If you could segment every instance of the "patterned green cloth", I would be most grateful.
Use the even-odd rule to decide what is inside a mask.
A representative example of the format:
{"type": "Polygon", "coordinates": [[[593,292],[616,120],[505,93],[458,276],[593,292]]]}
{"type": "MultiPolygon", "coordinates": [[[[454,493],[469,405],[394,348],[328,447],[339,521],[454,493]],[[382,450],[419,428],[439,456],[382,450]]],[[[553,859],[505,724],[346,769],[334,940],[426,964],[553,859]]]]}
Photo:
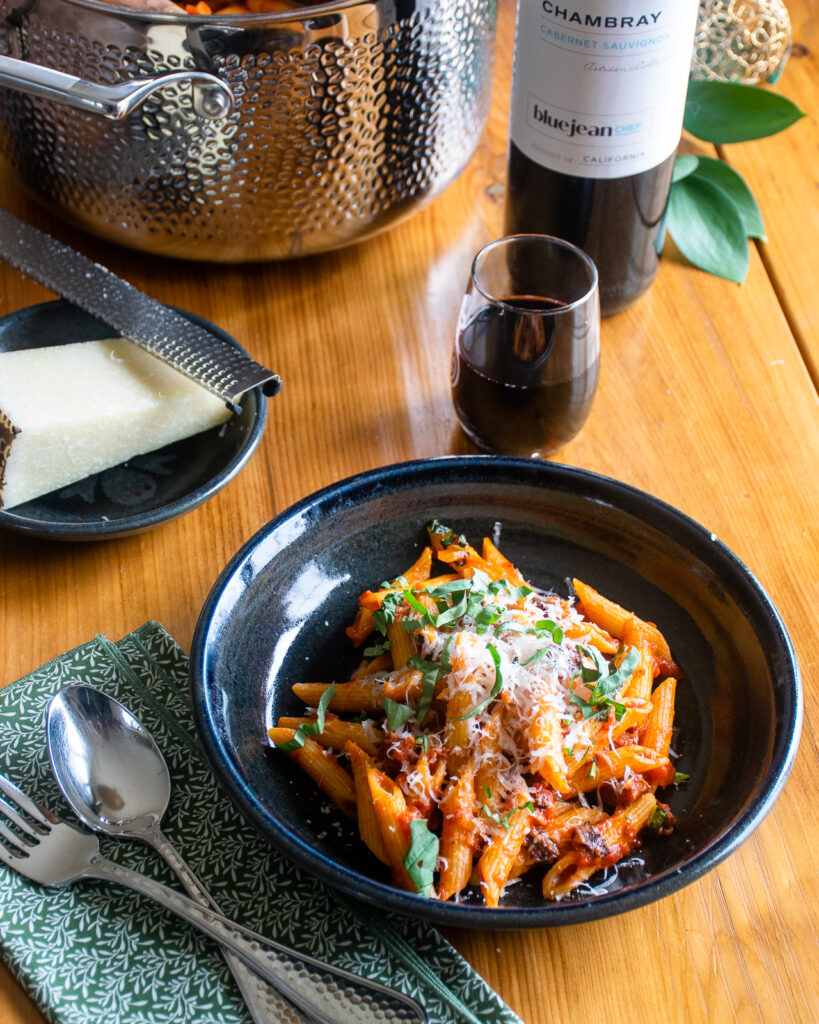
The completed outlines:
{"type": "MultiPolygon", "coordinates": [[[[58,658],[0,692],[0,770],[56,813],[71,817],[52,776],[45,746],[44,719],[50,696],[68,684],[82,682],[106,691],[127,706],[152,732],[168,763],[173,783],[171,804],[164,825],[167,833],[228,915],[280,942],[414,995],[426,1008],[432,1024],[521,1024],[517,1018],[433,927],[344,900],[276,852],[249,827],[218,788],[194,737],[187,695],[188,658],[159,624],[149,623],[115,644],[101,637],[58,658]]],[[[217,947],[197,932],[130,890],[95,881],[61,889],[45,890],[0,867],[0,954],[50,1020],[64,1024],[182,1024],[248,1024],[249,1016],[217,947]]],[[[178,887],[168,868],[143,844],[101,838],[105,856],[178,887]]]]}

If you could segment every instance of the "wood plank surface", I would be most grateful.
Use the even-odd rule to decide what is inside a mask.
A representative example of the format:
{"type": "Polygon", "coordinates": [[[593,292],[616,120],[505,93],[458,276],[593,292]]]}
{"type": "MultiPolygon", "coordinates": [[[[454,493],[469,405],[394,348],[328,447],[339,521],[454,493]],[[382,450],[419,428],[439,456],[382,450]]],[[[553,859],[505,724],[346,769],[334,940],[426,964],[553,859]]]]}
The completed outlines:
{"type": "Polygon", "coordinates": [[[806,266],[806,257],[812,252],[819,234],[819,6],[815,0],[793,0],[787,4],[793,31],[793,50],[781,79],[773,88],[798,104],[807,116],[786,131],[757,142],[721,147],[721,155],[749,181],[758,200],[768,232],[768,241],[757,243],[765,265],[815,383],[819,387],[819,315],[815,285],[815,272],[806,266]]]}
{"type": "MultiPolygon", "coordinates": [[[[804,356],[810,297],[818,288],[819,241],[815,232],[801,236],[801,261],[790,260],[786,236],[794,216],[776,205],[765,212],[770,239],[763,258],[754,250],[747,282],[741,287],[694,270],[669,250],[652,290],[630,310],[604,322],[602,376],[593,412],[584,430],[555,460],[618,478],[675,505],[718,535],[753,571],[779,608],[795,642],[805,685],[805,718],[799,755],[783,794],[755,835],[718,868],[672,897],[617,918],[569,928],[512,933],[450,932],[446,934],[528,1024],[741,1021],[792,1024],[816,1019],[819,916],[816,897],[818,827],[813,813],[819,723],[817,520],[819,493],[816,470],[819,410],[804,356]]],[[[209,502],[183,518],[148,533],[100,544],[45,543],[0,533],[0,678],[7,683],[100,631],[116,639],[149,619],[158,619],[188,648],[199,610],[221,568],[240,545],[277,512],[314,490],[348,474],[405,459],[472,450],[457,427],[449,392],[449,361],[455,324],[472,254],[501,231],[513,2],[501,0],[495,95],[488,129],[469,168],[439,200],[387,234],[338,253],[288,263],[239,267],[201,266],[141,256],[74,232],[45,213],[19,191],[6,171],[0,178],[0,202],[121,274],[153,296],[193,310],[219,324],[283,376],[285,388],[270,404],[268,426],[260,448],[241,475],[209,502]]],[[[4,968],[0,972],[0,1019],[6,1024],[40,1024],[43,1018],[4,968]]],[[[49,297],[48,292],[0,264],[0,315],[49,297]]],[[[767,187],[771,140],[742,147],[742,170],[757,193],[767,187]]],[[[815,204],[815,166],[808,162],[789,169],[790,208],[815,204]]],[[[804,106],[816,84],[788,71],[781,88],[804,106]]],[[[792,6],[812,26],[807,1],[792,6]]]]}

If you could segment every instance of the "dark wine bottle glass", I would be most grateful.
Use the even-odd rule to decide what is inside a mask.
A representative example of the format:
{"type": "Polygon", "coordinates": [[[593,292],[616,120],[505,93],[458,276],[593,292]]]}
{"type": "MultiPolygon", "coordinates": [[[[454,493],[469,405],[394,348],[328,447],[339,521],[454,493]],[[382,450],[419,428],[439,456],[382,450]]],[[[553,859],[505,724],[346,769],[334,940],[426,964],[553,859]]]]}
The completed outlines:
{"type": "Polygon", "coordinates": [[[508,173],[504,228],[507,233],[540,232],[564,238],[584,249],[598,266],[602,316],[607,316],[626,308],[647,289],[656,274],[663,234],[663,218],[682,121],[698,5],[697,0],[681,0],[662,6],[641,0],[586,0],[582,3],[518,0],[509,136],[508,173]]]}
{"type": "Polygon", "coordinates": [[[519,235],[500,239],[481,249],[474,260],[459,319],[452,364],[452,392],[456,412],[463,429],[475,444],[489,452],[530,457],[545,456],[559,449],[575,436],[589,415],[599,376],[599,309],[596,268],[588,256],[566,241],[540,235],[519,235]]]}

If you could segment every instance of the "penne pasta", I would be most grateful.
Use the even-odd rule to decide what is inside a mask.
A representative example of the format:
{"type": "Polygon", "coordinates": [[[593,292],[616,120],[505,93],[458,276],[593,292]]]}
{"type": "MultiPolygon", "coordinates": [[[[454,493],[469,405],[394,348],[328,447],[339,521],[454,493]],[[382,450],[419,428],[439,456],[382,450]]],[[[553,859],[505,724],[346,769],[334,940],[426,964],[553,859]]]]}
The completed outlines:
{"type": "Polygon", "coordinates": [[[644,827],[657,805],[656,798],[648,792],[632,805],[592,825],[589,833],[593,833],[587,846],[563,855],[552,867],[543,879],[543,894],[546,899],[558,899],[589,879],[598,871],[625,857],[632,849],[639,833],[644,827]],[[607,852],[599,852],[601,848],[607,852]]]}
{"type": "MultiPolygon", "coordinates": [[[[287,756],[311,777],[321,791],[326,793],[347,816],[355,816],[356,799],[352,779],[345,769],[340,766],[336,757],[315,741],[308,737],[301,748],[287,752],[287,756]]],[[[295,730],[273,727],[268,732],[270,739],[277,745],[292,741],[295,736],[295,730]]]]}
{"type": "Polygon", "coordinates": [[[353,676],[340,684],[296,683],[292,691],[312,712],[282,719],[269,735],[346,814],[356,817],[361,841],[389,871],[394,885],[428,898],[457,899],[473,885],[487,906],[501,906],[506,885],[536,867],[546,868],[542,888],[545,899],[561,899],[629,854],[646,834],[668,831],[674,824],[654,790],[679,780],[670,755],[678,672],[660,629],[576,579],[574,599],[536,591],[489,537],[477,552],[464,537],[435,521],[428,528],[428,544],[406,572],[362,594],[348,635],[356,647],[375,634],[353,676]]]}
{"type": "Polygon", "coordinates": [[[520,803],[514,805],[503,823],[505,830],[500,830],[488,841],[477,865],[477,872],[480,886],[487,906],[494,907],[498,905],[501,893],[510,876],[513,867],[518,857],[529,826],[530,814],[527,792],[521,791],[516,795],[520,803]]]}
{"type": "MultiPolygon", "coordinates": [[[[337,712],[354,712],[363,711],[374,713],[382,710],[382,702],[383,684],[370,677],[363,677],[346,683],[335,685],[335,693],[329,705],[330,710],[337,712]]],[[[316,707],[330,684],[312,683],[298,683],[293,685],[293,692],[308,706],[316,707]]]]}
{"type": "Polygon", "coordinates": [[[441,809],[443,817],[439,854],[441,869],[437,898],[445,900],[462,891],[468,883],[472,868],[475,846],[477,839],[477,823],[475,817],[474,769],[470,766],[466,766],[459,777],[452,779],[441,802],[441,809]]]}
{"type": "MultiPolygon", "coordinates": [[[[351,722],[336,718],[332,720],[326,720],[322,731],[314,735],[315,741],[323,746],[341,751],[345,749],[347,742],[352,741],[369,755],[376,758],[379,754],[380,744],[376,743],[369,728],[362,723],[351,722]]],[[[312,718],[302,717],[281,717],[278,722],[278,727],[296,730],[301,725],[309,725],[316,721],[312,718]]]]}
{"type": "Polygon", "coordinates": [[[410,849],[410,835],[405,796],[390,778],[369,764],[366,768],[366,777],[370,792],[375,818],[379,828],[387,863],[391,866],[394,882],[398,887],[415,891],[415,886],[404,862],[410,849]]]}
{"type": "Polygon", "coordinates": [[[610,634],[620,640],[624,640],[627,627],[631,625],[642,630],[657,654],[667,661],[671,662],[671,654],[667,642],[654,623],[644,621],[614,602],[600,594],[590,586],[574,578],[572,582],[584,615],[610,634]]]}
{"type": "Polygon", "coordinates": [[[374,766],[374,760],[359,745],[350,740],[344,747],[350,758],[353,776],[359,832],[362,841],[381,862],[389,866],[390,862],[388,852],[383,840],[375,809],[368,776],[368,769],[374,766]]]}

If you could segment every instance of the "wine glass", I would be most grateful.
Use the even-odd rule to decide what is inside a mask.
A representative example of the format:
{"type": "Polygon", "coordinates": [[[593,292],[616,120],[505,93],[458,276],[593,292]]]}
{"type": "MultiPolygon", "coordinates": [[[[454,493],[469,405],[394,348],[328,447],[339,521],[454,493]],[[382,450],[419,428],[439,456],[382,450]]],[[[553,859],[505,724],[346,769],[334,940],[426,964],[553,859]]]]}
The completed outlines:
{"type": "Polygon", "coordinates": [[[591,259],[573,244],[547,235],[510,235],[489,243],[475,256],[459,317],[452,364],[452,395],[459,422],[470,439],[481,448],[494,453],[532,457],[547,456],[575,437],[589,415],[599,376],[600,318],[597,271],[591,259]]]}

